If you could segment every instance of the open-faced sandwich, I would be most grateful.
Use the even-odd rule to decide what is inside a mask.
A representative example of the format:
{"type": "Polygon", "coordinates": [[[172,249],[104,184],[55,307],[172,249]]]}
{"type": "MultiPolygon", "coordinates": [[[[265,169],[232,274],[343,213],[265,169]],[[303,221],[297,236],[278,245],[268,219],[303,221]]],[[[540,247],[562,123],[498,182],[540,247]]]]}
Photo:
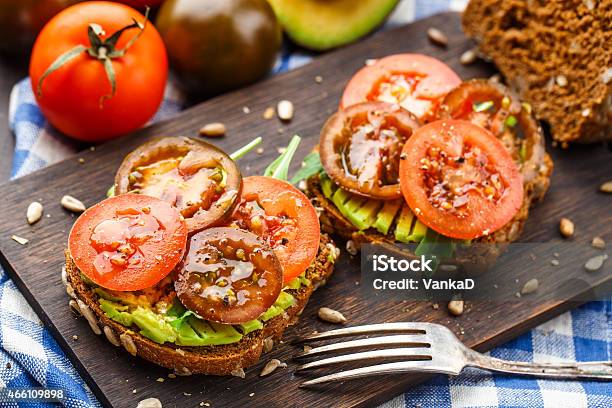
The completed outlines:
{"type": "Polygon", "coordinates": [[[307,190],[322,209],[320,220],[324,231],[337,233],[348,240],[349,251],[365,242],[422,244],[421,253],[434,243],[470,243],[475,242],[504,244],[517,239],[528,216],[529,207],[546,193],[552,169],[552,161],[545,151],[542,131],[533,117],[530,106],[522,103],[502,85],[485,80],[462,81],[442,62],[421,55],[403,54],[384,58],[358,72],[349,83],[342,98],[341,109],[328,119],[321,132],[319,146],[307,159],[303,175],[308,177],[307,190]]]}
{"type": "Polygon", "coordinates": [[[306,196],[286,181],[288,165],[300,139],[294,138],[284,154],[269,166],[264,176],[242,177],[232,157],[208,143],[184,137],[167,137],[144,144],[125,158],[116,175],[113,196],[87,209],[76,221],[71,231],[66,256],[65,278],[72,306],[86,318],[96,334],[103,334],[113,344],[154,363],[172,369],[178,374],[244,375],[243,369],[257,362],[262,352],[271,348],[288,325],[295,322],[314,290],[330,276],[339,251],[325,234],[321,234],[316,211],[306,196]]]}

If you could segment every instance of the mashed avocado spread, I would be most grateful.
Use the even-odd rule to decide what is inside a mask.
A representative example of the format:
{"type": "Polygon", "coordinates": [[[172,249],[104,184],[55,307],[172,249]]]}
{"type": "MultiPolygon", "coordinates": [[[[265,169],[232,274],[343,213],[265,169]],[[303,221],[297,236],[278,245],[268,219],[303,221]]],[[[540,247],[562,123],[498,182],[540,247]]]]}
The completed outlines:
{"type": "Polygon", "coordinates": [[[99,287],[94,287],[93,291],[98,297],[100,307],[107,317],[126,327],[137,326],[140,330],[140,334],[157,343],[162,344],[167,342],[182,346],[209,346],[229,344],[240,341],[244,335],[263,328],[265,322],[281,314],[295,303],[295,299],[287,290],[291,289],[296,290],[303,286],[310,286],[310,281],[302,275],[292,280],[283,290],[274,304],[257,319],[238,325],[221,324],[204,320],[188,310],[174,297],[170,304],[162,299],[153,300],[146,294],[137,294],[129,292],[111,293],[99,287]]]}

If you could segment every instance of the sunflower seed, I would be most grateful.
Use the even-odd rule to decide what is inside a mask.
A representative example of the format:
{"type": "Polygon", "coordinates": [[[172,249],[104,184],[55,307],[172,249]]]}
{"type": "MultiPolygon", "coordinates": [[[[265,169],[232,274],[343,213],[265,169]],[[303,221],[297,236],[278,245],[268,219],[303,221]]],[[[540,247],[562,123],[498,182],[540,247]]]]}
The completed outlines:
{"type": "Polygon", "coordinates": [[[108,326],[104,326],[103,328],[103,332],[105,335],[108,341],[115,346],[118,347],[121,345],[115,334],[115,332],[108,326]]]}
{"type": "Polygon", "coordinates": [[[269,107],[265,109],[262,115],[262,116],[265,120],[269,120],[273,118],[275,113],[275,109],[273,107],[269,107]]]}
{"type": "Polygon", "coordinates": [[[272,350],[274,346],[274,342],[272,338],[273,337],[268,337],[264,339],[263,346],[263,352],[266,353],[272,350]]]}
{"type": "Polygon", "coordinates": [[[319,75],[317,75],[316,77],[315,75],[315,79],[314,77],[315,82],[319,84],[323,82],[323,77],[319,75]]]}
{"type": "Polygon", "coordinates": [[[465,65],[469,65],[475,62],[477,58],[477,54],[475,49],[470,49],[466,51],[460,56],[460,60],[461,64],[465,65]]]}
{"type": "Polygon", "coordinates": [[[453,300],[448,303],[448,309],[451,314],[455,316],[459,316],[463,313],[464,309],[464,301],[462,300],[453,300]]]}
{"type": "Polygon", "coordinates": [[[36,201],[30,203],[28,207],[26,213],[26,217],[29,225],[30,224],[31,225],[39,221],[42,216],[43,211],[43,207],[41,203],[36,201]]]}
{"type": "Polygon", "coordinates": [[[558,75],[555,80],[558,86],[563,87],[567,86],[568,82],[568,80],[566,76],[564,75],[558,75]]]}
{"type": "Polygon", "coordinates": [[[29,241],[28,239],[20,237],[16,235],[12,235],[11,238],[12,239],[21,245],[26,245],[29,241]]]}
{"type": "Polygon", "coordinates": [[[285,363],[281,363],[281,361],[277,359],[271,359],[262,370],[260,374],[260,377],[262,377],[270,374],[280,367],[285,367],[288,365],[285,363]]]}
{"type": "Polygon", "coordinates": [[[611,194],[612,192],[612,180],[604,183],[600,186],[600,190],[601,192],[611,194]]]}
{"type": "Polygon", "coordinates": [[[538,280],[534,278],[526,282],[520,292],[522,295],[526,295],[535,292],[538,288],[539,284],[538,280]]]}
{"type": "Polygon", "coordinates": [[[212,122],[214,123],[209,123],[205,125],[198,131],[201,136],[212,137],[220,137],[226,134],[226,127],[223,123],[217,122],[212,122]]]}
{"type": "Polygon", "coordinates": [[[120,341],[128,353],[132,354],[134,356],[138,355],[137,354],[137,348],[132,338],[129,334],[123,332],[120,336],[120,341]]]}
{"type": "Polygon", "coordinates": [[[594,237],[591,243],[592,248],[603,249],[605,248],[605,241],[600,237],[594,237]]]}
{"type": "Polygon", "coordinates": [[[348,320],[341,314],[341,313],[335,310],[325,307],[323,307],[318,310],[318,317],[322,320],[331,323],[339,324],[344,323],[348,320]]]}
{"type": "Polygon", "coordinates": [[[293,118],[294,112],[294,106],[292,102],[287,100],[282,100],[278,102],[277,107],[277,114],[280,119],[284,121],[289,121],[293,118]]]}
{"type": "Polygon", "coordinates": [[[447,46],[448,44],[448,37],[440,30],[436,28],[432,27],[431,27],[427,30],[427,34],[431,42],[437,45],[442,46],[447,46]]]}
{"type": "Polygon", "coordinates": [[[352,256],[355,256],[358,252],[357,247],[354,241],[352,240],[348,240],[346,243],[346,249],[348,253],[352,256]]]}
{"type": "Polygon", "coordinates": [[[138,404],[136,408],[162,408],[162,404],[160,400],[156,398],[150,398],[142,400],[141,400],[138,404]]]}
{"type": "Polygon", "coordinates": [[[585,269],[592,272],[595,271],[599,270],[603,265],[606,260],[607,260],[608,256],[607,254],[602,254],[604,255],[600,255],[590,258],[585,264],[585,269]]]}
{"type": "Polygon", "coordinates": [[[562,218],[560,221],[559,228],[561,235],[565,238],[569,238],[573,236],[575,228],[573,222],[567,218],[562,218]]]}
{"type": "Polygon", "coordinates": [[[85,205],[79,200],[69,195],[64,195],[61,200],[60,202],[63,207],[68,210],[77,213],[85,211],[86,209],[85,205]]]}

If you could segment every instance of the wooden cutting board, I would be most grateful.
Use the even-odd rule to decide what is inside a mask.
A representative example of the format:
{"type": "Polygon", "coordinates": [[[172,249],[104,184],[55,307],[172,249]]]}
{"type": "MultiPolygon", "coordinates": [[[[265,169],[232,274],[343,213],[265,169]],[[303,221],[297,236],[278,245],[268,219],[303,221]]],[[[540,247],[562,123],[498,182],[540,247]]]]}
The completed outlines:
{"type": "MultiPolygon", "coordinates": [[[[58,202],[64,194],[74,195],[89,207],[103,198],[124,155],[150,137],[168,135],[195,136],[202,125],[212,121],[223,121],[228,127],[228,136],[215,142],[229,153],[259,135],[264,138],[264,154],[252,153],[239,162],[245,175],[259,174],[277,155],[277,148],[286,145],[293,133],[298,133],[304,138],[296,157],[303,157],[316,143],[321,125],[336,108],[343,88],[353,73],[363,66],[365,60],[402,52],[424,53],[445,61],[463,78],[488,77],[495,71],[483,62],[463,67],[458,61],[460,55],[473,45],[461,34],[459,14],[446,13],[400,28],[375,35],[359,43],[322,56],[309,65],[239,91],[219,97],[185,111],[174,119],[142,130],[131,136],[101,146],[0,187],[0,248],[2,264],[103,404],[116,407],[135,407],[140,399],[158,397],[165,407],[197,407],[201,401],[216,407],[262,406],[283,408],[297,406],[345,407],[370,406],[386,401],[427,377],[409,375],[362,380],[311,390],[297,388],[302,377],[294,376],[291,358],[299,349],[287,342],[263,357],[260,364],[248,370],[246,379],[197,376],[168,379],[168,371],[131,356],[90,331],[85,320],[75,318],[68,308],[68,299],[60,277],[64,248],[74,216],[63,210],[58,202]],[[291,100],[296,108],[295,118],[288,124],[262,119],[262,112],[282,98],[291,100]],[[26,223],[25,214],[28,204],[35,199],[45,205],[45,217],[32,227],[26,223]],[[442,28],[450,38],[448,48],[431,46],[425,32],[430,27],[442,28]],[[269,358],[277,358],[290,364],[265,378],[258,377],[260,370],[269,358]],[[14,234],[29,239],[24,247],[9,238],[14,234]],[[323,76],[323,83],[315,83],[315,76],[323,76]],[[166,379],[163,383],[155,381],[161,377],[166,379]]],[[[429,302],[385,302],[363,299],[358,288],[359,264],[343,255],[329,284],[316,292],[298,324],[286,333],[287,340],[296,334],[333,328],[316,320],[316,311],[321,305],[341,310],[353,324],[393,321],[430,321],[449,325],[468,345],[480,350],[487,350],[576,305],[572,299],[580,290],[562,299],[543,302],[472,302],[462,317],[450,318],[443,305],[436,311],[429,302]]],[[[568,151],[552,150],[556,166],[551,189],[543,203],[533,210],[522,239],[527,242],[559,242],[558,221],[563,216],[570,216],[576,224],[575,242],[587,243],[597,234],[612,243],[611,198],[597,192],[597,186],[612,175],[612,154],[600,145],[575,147],[568,151]]]]}

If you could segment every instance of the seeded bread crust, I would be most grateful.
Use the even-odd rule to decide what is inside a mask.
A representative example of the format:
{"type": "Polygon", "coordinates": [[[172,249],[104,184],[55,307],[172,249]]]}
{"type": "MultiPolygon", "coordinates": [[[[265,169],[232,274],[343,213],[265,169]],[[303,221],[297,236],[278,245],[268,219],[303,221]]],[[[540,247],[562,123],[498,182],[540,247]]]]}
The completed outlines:
{"type": "Polygon", "coordinates": [[[66,250],[66,268],[67,292],[77,303],[77,307],[90,323],[114,345],[123,347],[131,354],[172,370],[178,375],[188,375],[195,374],[244,376],[244,369],[257,363],[262,353],[271,349],[272,345],[280,340],[286,328],[296,322],[313,292],[331,276],[338,252],[332,240],[325,234],[321,234],[319,251],[316,259],[306,272],[306,276],[313,283],[307,287],[302,286],[299,290],[289,290],[296,300],[295,304],[289,308],[282,314],[264,323],[264,327],[243,337],[239,342],[227,345],[194,347],[177,346],[173,344],[159,344],[141,335],[132,329],[124,326],[108,318],[100,308],[97,297],[81,278],[81,274],[72,259],[68,250],[66,250]]]}
{"type": "Polygon", "coordinates": [[[463,15],[463,26],[465,33],[476,41],[481,52],[493,60],[510,85],[522,99],[532,104],[537,118],[549,122],[554,139],[564,144],[568,142],[589,143],[604,140],[612,140],[612,53],[608,50],[612,40],[612,1],[582,0],[553,1],[541,0],[471,0],[463,15]]]}

